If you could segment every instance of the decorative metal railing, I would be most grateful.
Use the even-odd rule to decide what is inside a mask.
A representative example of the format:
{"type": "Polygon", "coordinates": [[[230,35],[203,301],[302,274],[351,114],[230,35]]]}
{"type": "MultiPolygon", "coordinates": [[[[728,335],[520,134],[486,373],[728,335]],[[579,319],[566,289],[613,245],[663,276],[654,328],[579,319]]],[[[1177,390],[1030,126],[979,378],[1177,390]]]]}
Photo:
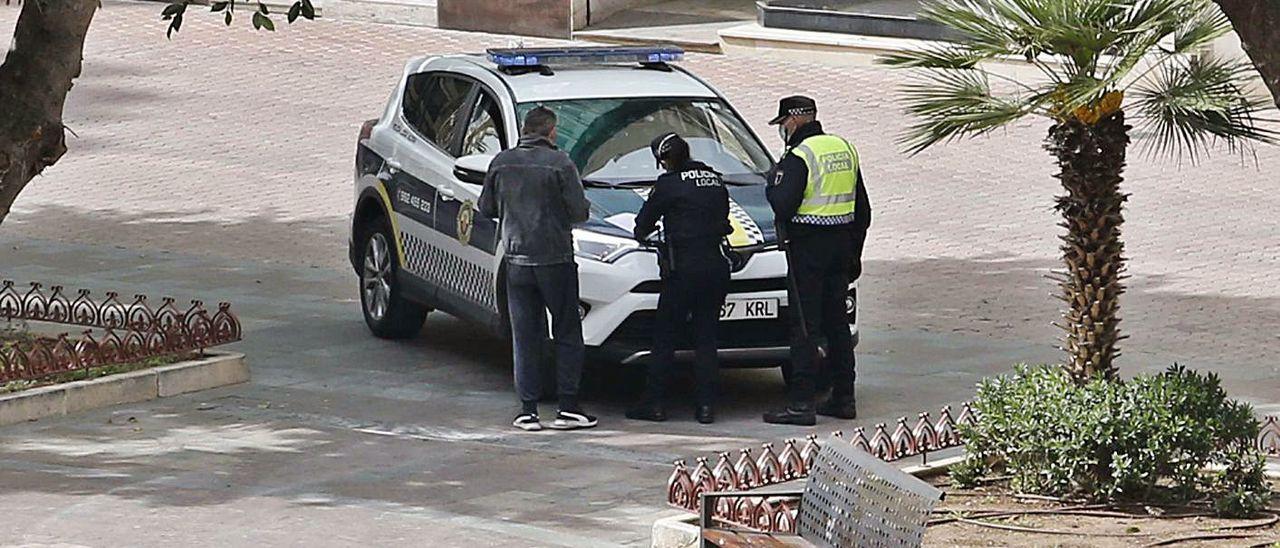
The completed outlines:
{"type": "Polygon", "coordinates": [[[1261,422],[1261,428],[1258,440],[1258,449],[1270,458],[1280,458],[1280,415],[1264,417],[1261,422]]]}
{"type": "MultiPolygon", "coordinates": [[[[674,469],[668,481],[667,500],[673,506],[695,512],[699,511],[701,492],[755,489],[806,477],[820,444],[816,435],[810,435],[803,442],[793,439],[786,440],[780,452],[775,450],[772,443],[763,444],[761,453],[753,458],[751,449],[742,449],[735,461],[728,452],[720,452],[715,466],[709,466],[707,457],[699,457],[691,470],[682,459],[675,462],[674,469]]],[[[953,418],[950,406],[943,406],[935,421],[928,413],[920,413],[913,427],[908,425],[908,417],[899,418],[892,434],[884,423],[876,425],[870,437],[859,427],[847,439],[839,430],[832,435],[887,462],[915,456],[926,459],[929,453],[962,445],[957,426],[975,421],[974,413],[969,404],[964,403],[958,418],[953,418]]],[[[797,506],[795,499],[763,495],[720,499],[714,513],[715,519],[763,531],[794,532],[797,506]]]]}
{"type": "Polygon", "coordinates": [[[0,320],[41,322],[86,327],[81,338],[71,338],[65,333],[55,337],[34,337],[0,344],[0,382],[36,379],[55,374],[108,365],[135,362],[151,358],[196,351],[241,340],[241,326],[229,303],[220,303],[216,312],[210,314],[197,299],[184,311],[176,308],[174,299],[165,297],[158,308],[152,309],[145,295],[136,295],[131,304],[123,304],[117,292],[108,292],[102,301],[93,301],[88,290],[80,289],[74,299],[65,296],[62,286],[50,286],[47,295],[41,283],[31,283],[28,291],[20,292],[12,281],[4,281],[0,289],[0,320]]]}
{"type": "MultiPolygon", "coordinates": [[[[713,467],[707,457],[698,457],[692,470],[683,459],[676,461],[667,485],[667,501],[670,505],[696,513],[700,511],[700,494],[706,492],[752,490],[806,477],[820,444],[816,435],[809,435],[803,442],[789,438],[777,452],[772,443],[763,444],[761,454],[753,457],[751,449],[742,449],[734,460],[728,452],[720,452],[713,467]]],[[[869,439],[863,428],[857,428],[847,439],[840,430],[831,434],[887,462],[918,456],[927,464],[928,453],[964,445],[957,428],[961,424],[972,424],[976,416],[969,403],[963,403],[958,418],[953,419],[950,406],[944,406],[935,421],[926,413],[920,413],[914,427],[909,427],[907,417],[899,418],[892,434],[884,423],[878,424],[869,439]]],[[[713,516],[717,520],[762,531],[795,533],[798,502],[794,497],[773,496],[761,491],[761,495],[726,498],[718,500],[713,516]]],[[[1280,458],[1280,415],[1261,418],[1261,428],[1257,442],[1259,450],[1270,458],[1280,458]]]]}

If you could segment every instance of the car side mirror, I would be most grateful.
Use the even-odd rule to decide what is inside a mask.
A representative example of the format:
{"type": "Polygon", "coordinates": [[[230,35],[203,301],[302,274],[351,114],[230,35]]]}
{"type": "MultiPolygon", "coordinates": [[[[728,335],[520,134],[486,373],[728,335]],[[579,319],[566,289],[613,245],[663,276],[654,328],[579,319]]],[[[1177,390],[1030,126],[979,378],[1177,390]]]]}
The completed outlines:
{"type": "Polygon", "coordinates": [[[479,185],[483,184],[485,176],[494,157],[493,155],[485,154],[476,154],[459,157],[455,160],[453,173],[458,180],[467,183],[479,185]]]}

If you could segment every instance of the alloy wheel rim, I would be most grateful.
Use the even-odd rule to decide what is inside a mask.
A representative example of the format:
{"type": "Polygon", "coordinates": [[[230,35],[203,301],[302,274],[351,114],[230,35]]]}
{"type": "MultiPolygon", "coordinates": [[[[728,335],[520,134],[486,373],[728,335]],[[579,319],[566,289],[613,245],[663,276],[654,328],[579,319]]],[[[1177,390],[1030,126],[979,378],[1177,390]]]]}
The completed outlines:
{"type": "Polygon", "coordinates": [[[390,300],[390,251],[385,236],[381,233],[375,233],[369,240],[366,247],[362,272],[362,293],[365,310],[372,319],[379,321],[385,317],[390,300]]]}

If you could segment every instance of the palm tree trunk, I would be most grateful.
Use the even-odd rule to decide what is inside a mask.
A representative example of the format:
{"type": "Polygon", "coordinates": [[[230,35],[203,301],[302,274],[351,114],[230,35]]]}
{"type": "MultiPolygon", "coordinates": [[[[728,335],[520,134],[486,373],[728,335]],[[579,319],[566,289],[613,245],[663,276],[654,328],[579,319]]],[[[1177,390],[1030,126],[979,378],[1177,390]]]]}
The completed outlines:
{"type": "Polygon", "coordinates": [[[1131,126],[1125,125],[1123,111],[1115,110],[1090,125],[1072,117],[1051,127],[1045,146],[1057,159],[1060,170],[1056,175],[1066,192],[1057,198],[1056,208],[1063,216],[1066,234],[1061,237],[1065,272],[1056,273],[1067,308],[1060,323],[1055,324],[1066,332],[1062,349],[1068,353],[1067,369],[1080,383],[1099,375],[1107,379],[1116,379],[1117,370],[1113,362],[1119,355],[1117,344],[1122,338],[1119,334],[1118,300],[1124,289],[1122,282],[1124,269],[1123,244],[1121,240],[1122,208],[1128,196],[1119,191],[1131,126]]]}
{"type": "Polygon", "coordinates": [[[60,158],[66,150],[62,114],[65,99],[74,79],[80,75],[84,39],[98,4],[98,0],[25,0],[16,24],[11,47],[0,66],[0,163],[0,224],[7,215],[11,205],[29,181],[60,158]]]}

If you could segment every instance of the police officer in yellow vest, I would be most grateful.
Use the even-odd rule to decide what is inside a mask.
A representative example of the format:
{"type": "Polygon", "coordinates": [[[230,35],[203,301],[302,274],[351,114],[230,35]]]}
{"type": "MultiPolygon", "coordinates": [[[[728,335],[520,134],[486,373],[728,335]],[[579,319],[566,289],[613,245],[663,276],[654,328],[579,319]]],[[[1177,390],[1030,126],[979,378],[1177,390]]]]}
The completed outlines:
{"type": "Polygon", "coordinates": [[[764,414],[765,423],[814,425],[817,414],[847,419],[857,418],[854,391],[855,363],[848,315],[852,310],[846,306],[850,283],[860,275],[862,249],[871,214],[855,147],[840,137],[823,133],[814,99],[796,95],[780,100],[778,114],[769,124],[777,125],[787,148],[767,188],[767,195],[778,222],[779,238],[787,248],[791,289],[788,305],[793,316],[791,355],[787,408],[764,414]],[[815,405],[817,379],[822,372],[830,376],[831,397],[815,405]],[[825,339],[827,354],[825,373],[818,370],[818,343],[825,339]]]}

